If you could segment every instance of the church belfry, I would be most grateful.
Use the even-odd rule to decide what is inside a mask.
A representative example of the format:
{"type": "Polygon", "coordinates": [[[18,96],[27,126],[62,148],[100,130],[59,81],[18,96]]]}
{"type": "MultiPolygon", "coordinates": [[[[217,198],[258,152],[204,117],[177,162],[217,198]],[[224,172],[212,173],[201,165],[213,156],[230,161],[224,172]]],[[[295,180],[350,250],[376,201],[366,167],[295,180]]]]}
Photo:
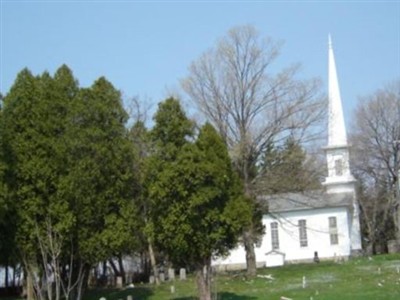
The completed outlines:
{"type": "Polygon", "coordinates": [[[329,105],[328,128],[328,144],[325,148],[327,161],[328,174],[323,184],[325,185],[328,193],[354,192],[354,186],[355,180],[350,171],[349,156],[349,147],[347,142],[347,138],[341,99],[336,67],[332,45],[331,37],[329,35],[328,48],[329,63],[328,68],[328,85],[329,105]]]}

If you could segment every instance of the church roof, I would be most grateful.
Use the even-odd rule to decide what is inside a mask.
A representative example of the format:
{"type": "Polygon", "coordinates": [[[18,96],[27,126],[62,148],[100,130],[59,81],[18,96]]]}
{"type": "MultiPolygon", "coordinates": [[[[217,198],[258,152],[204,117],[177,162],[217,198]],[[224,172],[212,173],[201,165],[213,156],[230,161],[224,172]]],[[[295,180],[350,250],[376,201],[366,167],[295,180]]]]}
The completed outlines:
{"type": "Polygon", "coordinates": [[[328,194],[322,191],[311,191],[313,192],[295,193],[290,193],[271,195],[258,197],[259,202],[265,210],[272,213],[294,211],[315,209],[318,208],[328,208],[348,206],[352,205],[353,193],[342,193],[328,194]]]}

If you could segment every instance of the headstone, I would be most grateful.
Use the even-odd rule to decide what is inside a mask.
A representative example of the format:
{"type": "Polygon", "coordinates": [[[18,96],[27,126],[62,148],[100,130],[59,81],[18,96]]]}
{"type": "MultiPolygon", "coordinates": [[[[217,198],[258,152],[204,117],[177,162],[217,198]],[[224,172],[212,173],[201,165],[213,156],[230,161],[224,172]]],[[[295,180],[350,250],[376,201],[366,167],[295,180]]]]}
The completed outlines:
{"type": "Polygon", "coordinates": [[[303,289],[306,288],[306,278],[307,277],[303,276],[302,285],[303,289]]]}
{"type": "Polygon", "coordinates": [[[116,284],[117,288],[122,288],[123,286],[123,280],[122,276],[117,276],[116,279],[116,284]]]}
{"type": "Polygon", "coordinates": [[[175,286],[171,286],[170,289],[172,294],[175,293],[175,286]]]}
{"type": "Polygon", "coordinates": [[[181,268],[180,271],[179,275],[180,273],[180,280],[186,280],[186,270],[185,268],[181,268]]]}
{"type": "Polygon", "coordinates": [[[133,296],[132,295],[128,295],[127,298],[127,300],[133,300],[133,296]]]}
{"type": "Polygon", "coordinates": [[[160,282],[164,282],[165,280],[165,274],[164,273],[160,273],[159,276],[160,282]]]}
{"type": "Polygon", "coordinates": [[[155,278],[152,274],[149,278],[149,282],[150,284],[154,284],[155,282],[155,278]]]}
{"type": "Polygon", "coordinates": [[[173,268],[169,268],[168,271],[168,279],[171,281],[175,279],[175,270],[173,268]]]}
{"type": "Polygon", "coordinates": [[[98,300],[106,300],[106,298],[104,297],[102,297],[98,300]]]}
{"type": "Polygon", "coordinates": [[[400,242],[396,240],[389,240],[387,243],[388,253],[396,253],[400,252],[400,242]]]}

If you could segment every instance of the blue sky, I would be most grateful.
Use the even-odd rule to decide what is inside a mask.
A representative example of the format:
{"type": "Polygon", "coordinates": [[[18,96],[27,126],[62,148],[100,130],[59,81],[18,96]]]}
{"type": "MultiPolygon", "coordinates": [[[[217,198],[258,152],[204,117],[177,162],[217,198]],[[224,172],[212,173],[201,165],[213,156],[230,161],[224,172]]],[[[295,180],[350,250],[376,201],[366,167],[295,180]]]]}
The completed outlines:
{"type": "Polygon", "coordinates": [[[164,99],[168,90],[179,90],[179,80],[186,75],[190,63],[215,44],[216,40],[234,26],[250,24],[255,26],[262,34],[284,42],[281,55],[273,67],[277,69],[299,62],[302,66],[300,78],[320,77],[327,87],[327,41],[329,32],[332,37],[346,119],[348,123],[358,97],[367,95],[391,81],[400,78],[400,1],[96,1],[37,1],[1,0],[0,77],[0,91],[6,95],[20,69],[28,67],[35,75],[47,70],[52,73],[62,64],[67,63],[82,86],[88,86],[97,78],[104,75],[128,98],[138,95],[142,99],[149,99],[155,103],[164,99]]]}

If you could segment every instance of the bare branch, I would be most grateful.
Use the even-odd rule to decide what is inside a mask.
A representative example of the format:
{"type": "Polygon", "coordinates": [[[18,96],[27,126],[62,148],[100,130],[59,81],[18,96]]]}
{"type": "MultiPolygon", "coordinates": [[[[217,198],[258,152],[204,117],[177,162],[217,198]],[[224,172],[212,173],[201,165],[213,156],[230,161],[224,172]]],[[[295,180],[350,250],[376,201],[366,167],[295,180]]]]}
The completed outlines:
{"type": "Polygon", "coordinates": [[[388,224],[379,223],[380,226],[376,227],[379,222],[393,220],[396,225],[398,235],[400,235],[400,220],[399,207],[400,203],[399,182],[400,158],[400,147],[396,142],[400,137],[400,79],[388,85],[383,89],[377,91],[369,96],[361,98],[356,109],[351,139],[353,146],[354,166],[354,172],[363,184],[364,195],[361,202],[364,214],[365,222],[370,224],[369,229],[372,230],[369,234],[372,240],[376,239],[375,234],[386,234],[388,224]],[[376,230],[376,228],[381,228],[381,230],[376,230]]]}
{"type": "Polygon", "coordinates": [[[217,127],[230,149],[234,160],[245,161],[252,157],[257,159],[267,145],[273,141],[278,144],[289,135],[296,136],[299,141],[307,142],[321,136],[321,123],[325,118],[326,99],[320,92],[321,83],[317,80],[304,81],[295,79],[299,70],[299,65],[293,65],[275,74],[270,71],[272,65],[279,56],[281,44],[273,41],[269,38],[263,40],[252,26],[245,26],[231,29],[226,36],[221,39],[215,48],[208,51],[192,64],[189,69],[189,76],[182,81],[182,87],[205,116],[217,127]]]}

